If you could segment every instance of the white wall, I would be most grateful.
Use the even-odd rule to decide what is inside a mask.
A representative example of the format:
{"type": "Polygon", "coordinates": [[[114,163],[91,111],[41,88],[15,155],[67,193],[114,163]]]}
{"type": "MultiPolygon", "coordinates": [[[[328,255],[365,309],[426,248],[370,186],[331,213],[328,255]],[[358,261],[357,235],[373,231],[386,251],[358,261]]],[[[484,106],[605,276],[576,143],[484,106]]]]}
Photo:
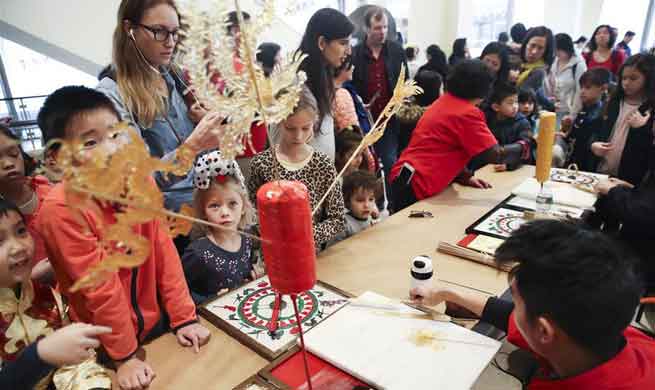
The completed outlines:
{"type": "Polygon", "coordinates": [[[457,38],[459,21],[460,7],[457,0],[411,0],[409,16],[409,35],[408,40],[414,44],[419,46],[421,53],[419,59],[419,63],[425,61],[425,49],[432,44],[437,44],[447,53],[449,53],[453,41],[457,38]]]}

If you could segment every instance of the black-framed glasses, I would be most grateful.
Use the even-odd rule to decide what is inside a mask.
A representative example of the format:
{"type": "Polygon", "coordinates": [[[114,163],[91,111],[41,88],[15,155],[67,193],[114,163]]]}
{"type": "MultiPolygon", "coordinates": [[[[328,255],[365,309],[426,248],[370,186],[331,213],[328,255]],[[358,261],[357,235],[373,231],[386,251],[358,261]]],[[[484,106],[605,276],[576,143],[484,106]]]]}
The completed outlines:
{"type": "Polygon", "coordinates": [[[136,24],[139,26],[151,32],[155,40],[161,42],[167,41],[169,38],[169,36],[172,36],[174,42],[177,42],[179,39],[179,29],[172,31],[162,28],[157,28],[149,26],[142,24],[136,24]]]}

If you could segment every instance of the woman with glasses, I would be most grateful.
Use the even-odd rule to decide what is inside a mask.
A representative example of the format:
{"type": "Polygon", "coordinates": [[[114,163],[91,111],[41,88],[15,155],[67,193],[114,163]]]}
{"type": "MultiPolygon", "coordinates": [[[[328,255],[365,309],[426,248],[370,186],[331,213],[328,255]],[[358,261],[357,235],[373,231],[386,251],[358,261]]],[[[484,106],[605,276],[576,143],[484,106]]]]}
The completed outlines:
{"type": "MultiPolygon", "coordinates": [[[[100,82],[97,88],[111,98],[123,119],[138,131],[148,145],[151,155],[167,160],[173,159],[177,148],[184,145],[199,153],[205,150],[218,147],[218,140],[214,132],[223,120],[213,113],[209,114],[197,103],[188,108],[182,95],[187,86],[183,80],[182,73],[175,62],[175,56],[180,34],[180,16],[174,0],[122,0],[118,12],[118,22],[113,35],[113,60],[110,71],[100,82]]],[[[165,206],[176,211],[184,203],[191,203],[193,187],[191,177],[175,178],[158,174],[156,179],[165,196],[165,206]]]]}

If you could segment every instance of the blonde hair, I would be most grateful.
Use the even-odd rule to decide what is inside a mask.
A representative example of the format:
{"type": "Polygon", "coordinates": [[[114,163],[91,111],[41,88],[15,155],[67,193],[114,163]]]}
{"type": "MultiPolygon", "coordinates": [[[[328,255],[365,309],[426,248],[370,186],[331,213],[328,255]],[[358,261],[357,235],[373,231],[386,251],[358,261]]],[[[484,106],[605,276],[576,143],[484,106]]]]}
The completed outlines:
{"type": "MultiPolygon", "coordinates": [[[[238,224],[238,229],[242,230],[247,228],[255,223],[255,210],[249,198],[247,190],[232,176],[227,176],[226,182],[220,183],[212,178],[209,188],[204,190],[196,188],[193,194],[193,206],[196,217],[201,219],[206,220],[205,207],[209,196],[213,191],[229,189],[238,193],[242,199],[243,207],[241,218],[238,224]]],[[[206,225],[197,224],[193,229],[203,234],[209,233],[210,228],[206,225]]]]}
{"type": "MultiPolygon", "coordinates": [[[[127,21],[132,24],[140,23],[145,12],[149,9],[161,4],[166,4],[172,7],[177,14],[182,29],[182,20],[174,0],[122,0],[117,15],[117,24],[113,36],[113,62],[116,72],[116,80],[119,92],[126,108],[135,118],[139,125],[147,128],[151,126],[157,116],[165,114],[167,109],[164,97],[167,91],[161,91],[163,95],[153,90],[153,86],[157,84],[161,76],[153,71],[138,50],[136,44],[125,29],[123,22],[127,21]]],[[[181,74],[178,70],[177,74],[181,74]]]]}

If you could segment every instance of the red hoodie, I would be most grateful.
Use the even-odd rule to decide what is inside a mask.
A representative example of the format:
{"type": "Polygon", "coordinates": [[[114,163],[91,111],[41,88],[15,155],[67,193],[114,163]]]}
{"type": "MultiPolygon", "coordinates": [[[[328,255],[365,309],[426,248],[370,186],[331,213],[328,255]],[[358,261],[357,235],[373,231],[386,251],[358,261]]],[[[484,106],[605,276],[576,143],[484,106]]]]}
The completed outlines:
{"type": "Polygon", "coordinates": [[[133,232],[145,238],[151,243],[150,254],[142,265],[133,269],[122,269],[94,289],[85,289],[72,293],[68,290],[74,282],[86,273],[89,268],[103,260],[107,255],[99,245],[103,225],[114,222],[114,210],[110,207],[98,207],[99,215],[84,209],[80,214],[85,226],[81,226],[78,214],[73,214],[66,204],[65,188],[61,182],[53,188],[46,198],[39,214],[37,228],[45,239],[46,248],[60,286],[71,307],[71,316],[73,320],[111,327],[114,331],[110,334],[99,336],[103,346],[112,359],[121,360],[130,357],[137,349],[139,344],[160,320],[164,311],[168,314],[171,327],[175,330],[196,321],[195,306],[189,294],[178,253],[171,239],[156,220],[135,227],[133,232]]]}
{"type": "MultiPolygon", "coordinates": [[[[612,359],[579,375],[563,379],[547,379],[548,373],[552,371],[543,359],[538,359],[540,363],[540,375],[533,377],[528,386],[528,390],[638,390],[655,389],[655,341],[643,333],[632,327],[628,327],[624,332],[626,344],[620,352],[612,359]]],[[[509,342],[526,350],[530,350],[529,346],[517,328],[513,313],[509,320],[507,338],[509,342]]]]}

